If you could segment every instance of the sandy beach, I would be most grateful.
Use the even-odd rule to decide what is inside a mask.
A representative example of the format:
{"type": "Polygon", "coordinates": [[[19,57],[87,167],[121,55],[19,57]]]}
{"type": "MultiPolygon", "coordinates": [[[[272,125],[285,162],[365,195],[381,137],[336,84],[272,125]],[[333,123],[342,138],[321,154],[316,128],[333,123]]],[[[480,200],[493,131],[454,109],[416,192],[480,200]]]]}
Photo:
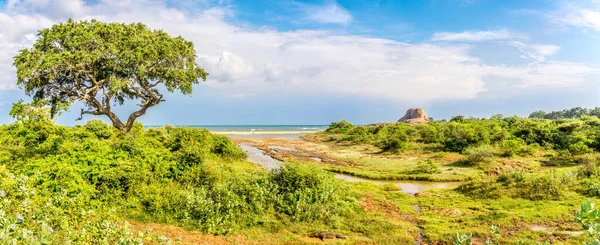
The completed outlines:
{"type": "Polygon", "coordinates": [[[211,131],[211,133],[219,134],[224,135],[286,135],[305,134],[318,132],[320,131],[254,131],[250,132],[238,131],[227,132],[211,131]]]}

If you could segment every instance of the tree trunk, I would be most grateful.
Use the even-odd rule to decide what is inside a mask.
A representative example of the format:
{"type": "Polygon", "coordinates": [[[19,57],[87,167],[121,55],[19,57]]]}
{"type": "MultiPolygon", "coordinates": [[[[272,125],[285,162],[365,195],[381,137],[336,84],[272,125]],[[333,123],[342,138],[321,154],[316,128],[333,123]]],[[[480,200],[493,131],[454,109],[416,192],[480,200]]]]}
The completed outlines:
{"type": "Polygon", "coordinates": [[[109,111],[106,114],[112,122],[114,127],[121,131],[128,133],[129,131],[128,129],[127,131],[125,127],[119,118],[113,112],[109,111]]]}

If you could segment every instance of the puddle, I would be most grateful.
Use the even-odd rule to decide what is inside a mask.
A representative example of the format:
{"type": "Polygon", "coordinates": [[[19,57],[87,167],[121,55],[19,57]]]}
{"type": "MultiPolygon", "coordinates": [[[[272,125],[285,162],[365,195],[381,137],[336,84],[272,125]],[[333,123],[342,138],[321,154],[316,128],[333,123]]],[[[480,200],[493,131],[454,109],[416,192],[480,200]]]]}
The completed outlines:
{"type": "Polygon", "coordinates": [[[322,162],[322,159],[321,158],[311,157],[311,160],[318,162],[322,162]]]}
{"type": "Polygon", "coordinates": [[[259,149],[255,147],[249,145],[243,144],[239,144],[240,148],[241,148],[246,152],[248,156],[247,160],[254,163],[258,164],[263,167],[269,170],[272,170],[278,168],[282,166],[282,162],[272,158],[271,156],[266,155],[259,149]]]}
{"type": "Polygon", "coordinates": [[[393,184],[398,187],[404,192],[410,194],[414,194],[426,191],[430,189],[455,188],[461,185],[461,182],[438,182],[416,181],[392,180],[393,181],[383,180],[372,180],[360,178],[354,176],[343,174],[335,174],[336,178],[345,180],[351,182],[368,182],[380,185],[387,184],[393,184]]]}
{"type": "Polygon", "coordinates": [[[292,151],[297,152],[300,151],[294,148],[290,148],[278,146],[269,146],[269,149],[274,150],[279,150],[292,151]]]}

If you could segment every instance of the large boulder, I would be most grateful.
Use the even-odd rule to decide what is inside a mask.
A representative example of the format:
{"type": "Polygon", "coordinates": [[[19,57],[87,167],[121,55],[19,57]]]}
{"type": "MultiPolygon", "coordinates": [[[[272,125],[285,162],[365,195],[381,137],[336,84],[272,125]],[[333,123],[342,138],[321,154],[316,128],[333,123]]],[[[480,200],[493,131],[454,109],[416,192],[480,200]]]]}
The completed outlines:
{"type": "Polygon", "coordinates": [[[407,110],[406,114],[401,118],[397,121],[399,122],[403,122],[411,124],[426,123],[430,121],[424,110],[421,108],[412,108],[408,110],[407,110]]]}

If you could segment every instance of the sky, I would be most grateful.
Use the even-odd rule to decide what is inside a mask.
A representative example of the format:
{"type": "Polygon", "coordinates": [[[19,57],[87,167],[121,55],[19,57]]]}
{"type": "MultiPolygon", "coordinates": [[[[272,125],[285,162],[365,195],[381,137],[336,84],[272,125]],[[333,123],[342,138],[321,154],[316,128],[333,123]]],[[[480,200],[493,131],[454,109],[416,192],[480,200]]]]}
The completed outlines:
{"type": "MultiPolygon", "coordinates": [[[[72,18],[76,20],[95,19],[107,22],[141,22],[153,29],[161,29],[173,36],[180,36],[194,43],[198,64],[210,73],[208,79],[195,87],[191,96],[176,93],[165,95],[166,101],[151,109],[139,120],[146,125],[285,124],[326,124],[344,119],[357,124],[396,121],[411,107],[421,107],[434,119],[449,118],[456,115],[487,117],[496,114],[526,116],[534,110],[559,110],[578,106],[592,108],[600,105],[600,0],[565,1],[557,0],[346,0],[278,0],[199,0],[0,0],[0,123],[9,123],[13,120],[8,114],[13,103],[20,99],[29,99],[16,84],[16,70],[12,65],[12,59],[21,49],[30,48],[35,41],[37,31],[72,18]]],[[[77,119],[80,104],[74,104],[70,111],[57,118],[57,123],[64,125],[81,124],[77,119]]],[[[133,105],[117,108],[118,115],[125,117],[134,110],[133,105]]],[[[83,120],[104,118],[88,116],[83,120]]]]}

